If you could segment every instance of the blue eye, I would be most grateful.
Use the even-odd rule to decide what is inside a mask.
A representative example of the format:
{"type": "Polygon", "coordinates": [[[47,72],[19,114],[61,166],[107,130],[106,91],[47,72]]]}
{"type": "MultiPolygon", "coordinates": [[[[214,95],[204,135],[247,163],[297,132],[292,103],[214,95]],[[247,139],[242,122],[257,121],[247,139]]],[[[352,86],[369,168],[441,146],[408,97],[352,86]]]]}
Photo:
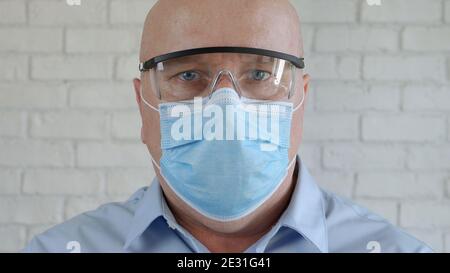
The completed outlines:
{"type": "Polygon", "coordinates": [[[250,72],[250,76],[252,80],[258,81],[262,81],[266,80],[270,77],[270,73],[266,72],[267,71],[258,70],[254,70],[250,72]]]}
{"type": "Polygon", "coordinates": [[[193,71],[187,71],[180,73],[178,77],[182,80],[185,81],[192,81],[198,79],[199,75],[197,72],[193,71]]]}

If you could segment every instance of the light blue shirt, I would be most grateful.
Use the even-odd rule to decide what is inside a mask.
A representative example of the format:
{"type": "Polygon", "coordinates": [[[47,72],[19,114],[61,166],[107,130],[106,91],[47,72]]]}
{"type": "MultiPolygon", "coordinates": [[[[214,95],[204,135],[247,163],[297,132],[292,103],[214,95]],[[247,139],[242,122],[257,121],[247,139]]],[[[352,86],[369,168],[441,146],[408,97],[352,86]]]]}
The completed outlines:
{"type": "MultiPolygon", "coordinates": [[[[297,183],[288,207],[271,230],[245,251],[250,253],[277,252],[433,252],[428,246],[389,223],[381,217],[345,199],[319,188],[305,166],[298,157],[299,173],[297,183]]],[[[81,214],[34,237],[23,252],[69,252],[73,251],[88,252],[209,252],[207,248],[176,222],[163,196],[159,183],[155,179],[150,187],[144,187],[132,195],[126,202],[105,204],[95,210],[81,214]]]]}

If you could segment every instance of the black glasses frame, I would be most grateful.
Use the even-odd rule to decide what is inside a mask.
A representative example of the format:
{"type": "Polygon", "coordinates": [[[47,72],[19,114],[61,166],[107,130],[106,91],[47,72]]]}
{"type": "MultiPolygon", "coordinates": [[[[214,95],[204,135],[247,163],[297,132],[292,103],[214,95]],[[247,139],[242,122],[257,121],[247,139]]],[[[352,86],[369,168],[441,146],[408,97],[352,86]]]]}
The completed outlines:
{"type": "Polygon", "coordinates": [[[157,56],[145,62],[139,64],[139,71],[144,72],[149,70],[153,68],[159,63],[172,59],[186,56],[209,53],[239,53],[254,54],[281,59],[288,61],[298,68],[303,69],[305,66],[304,62],[304,58],[301,58],[281,52],[257,48],[245,47],[206,47],[202,48],[198,48],[179,51],[174,52],[157,56]]]}

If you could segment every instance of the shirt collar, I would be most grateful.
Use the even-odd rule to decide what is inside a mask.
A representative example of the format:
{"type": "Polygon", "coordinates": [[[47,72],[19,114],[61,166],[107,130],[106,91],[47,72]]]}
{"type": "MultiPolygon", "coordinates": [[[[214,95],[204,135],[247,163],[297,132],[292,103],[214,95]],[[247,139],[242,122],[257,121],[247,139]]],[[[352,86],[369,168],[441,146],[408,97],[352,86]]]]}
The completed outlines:
{"type": "Polygon", "coordinates": [[[158,217],[163,216],[163,197],[160,186],[156,178],[154,178],[150,186],[151,187],[146,188],[141,200],[140,204],[136,210],[133,218],[130,225],[130,229],[127,235],[125,244],[123,249],[127,249],[135,239],[141,235],[158,217]]]}
{"type": "Polygon", "coordinates": [[[306,239],[316,246],[320,252],[328,253],[328,235],[322,190],[318,186],[299,156],[297,156],[297,166],[299,169],[299,174],[297,180],[297,184],[292,195],[289,205],[281,217],[278,223],[282,226],[285,226],[294,230],[300,234],[306,239]]]}
{"type": "MultiPolygon", "coordinates": [[[[308,171],[305,165],[301,162],[300,157],[297,157],[297,166],[300,169],[296,185],[289,204],[287,208],[280,218],[276,226],[285,226],[297,232],[307,240],[313,244],[322,252],[328,252],[328,240],[324,207],[323,203],[322,192],[308,171]]],[[[155,177],[150,188],[146,188],[139,206],[138,207],[131,222],[130,229],[127,235],[124,249],[127,249],[136,238],[142,235],[147,228],[151,228],[151,225],[158,217],[163,216],[167,221],[169,226],[174,225],[178,227],[174,218],[165,202],[159,183],[155,177]]],[[[270,241],[270,237],[266,242],[265,245],[270,241]]]]}

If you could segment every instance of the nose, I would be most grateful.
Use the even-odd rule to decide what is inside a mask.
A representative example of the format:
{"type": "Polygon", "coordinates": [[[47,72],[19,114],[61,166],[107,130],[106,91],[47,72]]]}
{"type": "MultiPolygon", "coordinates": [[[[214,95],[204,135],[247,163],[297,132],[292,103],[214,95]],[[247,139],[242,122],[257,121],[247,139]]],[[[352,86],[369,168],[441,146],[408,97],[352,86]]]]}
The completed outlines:
{"type": "Polygon", "coordinates": [[[222,71],[220,71],[216,77],[215,81],[213,83],[212,90],[211,88],[211,93],[215,91],[216,90],[223,88],[230,88],[234,89],[240,96],[240,94],[235,78],[231,72],[226,70],[222,71]]]}
{"type": "Polygon", "coordinates": [[[217,83],[214,89],[227,88],[233,88],[233,84],[232,79],[228,74],[220,74],[217,83]]]}

